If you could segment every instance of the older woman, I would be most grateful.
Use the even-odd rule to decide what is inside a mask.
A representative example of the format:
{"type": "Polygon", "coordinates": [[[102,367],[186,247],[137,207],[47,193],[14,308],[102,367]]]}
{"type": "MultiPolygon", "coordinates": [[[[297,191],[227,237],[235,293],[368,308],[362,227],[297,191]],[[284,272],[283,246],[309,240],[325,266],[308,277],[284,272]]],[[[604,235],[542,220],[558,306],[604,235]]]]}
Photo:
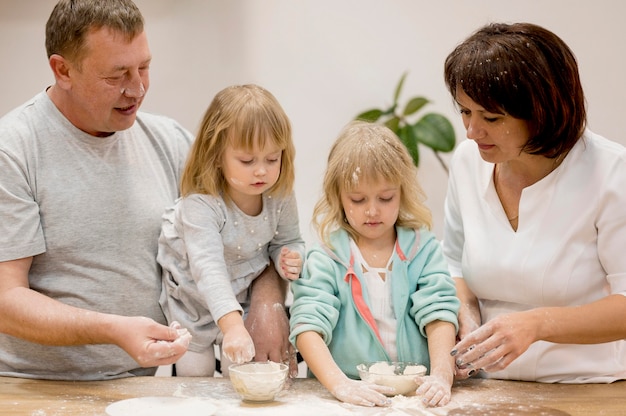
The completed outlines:
{"type": "Polygon", "coordinates": [[[490,24],[480,29],[455,48],[445,61],[445,82],[458,106],[469,138],[460,144],[453,158],[445,210],[444,251],[461,300],[459,339],[451,354],[456,357],[457,379],[479,374],[494,378],[570,383],[605,382],[626,378],[626,254],[626,148],[587,130],[585,102],[575,57],[566,44],[554,33],[530,23],[511,24],[490,24]]]}

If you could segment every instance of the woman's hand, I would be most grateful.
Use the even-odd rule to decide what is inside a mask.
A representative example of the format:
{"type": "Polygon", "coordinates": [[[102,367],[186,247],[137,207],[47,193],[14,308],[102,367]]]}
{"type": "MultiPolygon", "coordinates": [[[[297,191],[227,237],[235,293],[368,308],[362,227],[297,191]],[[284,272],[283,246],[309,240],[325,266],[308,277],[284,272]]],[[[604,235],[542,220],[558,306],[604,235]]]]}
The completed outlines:
{"type": "MultiPolygon", "coordinates": [[[[477,321],[475,317],[477,313],[480,320],[480,312],[466,305],[461,304],[458,315],[459,330],[457,336],[457,341],[462,341],[475,331],[480,327],[479,320],[477,321]]],[[[464,371],[465,369],[458,368],[458,356],[456,360],[457,364],[457,367],[455,371],[455,378],[461,380],[473,376],[476,371],[469,374],[471,372],[471,368],[464,371]]],[[[455,346],[452,356],[456,355],[455,351],[459,351],[459,344],[464,345],[460,343],[455,346]]]]}
{"type": "Polygon", "coordinates": [[[517,312],[497,317],[465,336],[454,348],[451,353],[456,358],[456,378],[461,379],[473,376],[479,370],[490,372],[502,370],[529,348],[532,343],[536,341],[537,325],[531,314],[527,312],[517,312]]]}

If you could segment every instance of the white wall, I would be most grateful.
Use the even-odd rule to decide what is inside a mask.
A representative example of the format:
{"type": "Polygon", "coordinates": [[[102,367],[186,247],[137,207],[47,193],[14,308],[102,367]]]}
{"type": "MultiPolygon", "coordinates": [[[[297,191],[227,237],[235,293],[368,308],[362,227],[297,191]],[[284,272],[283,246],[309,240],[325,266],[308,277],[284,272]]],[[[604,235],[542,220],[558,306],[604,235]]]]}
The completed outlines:
{"type": "MultiPolygon", "coordinates": [[[[491,0],[385,0],[135,0],[145,16],[153,56],[151,89],[142,109],[170,115],[194,132],[208,104],[216,92],[229,84],[253,82],[263,85],[275,94],[291,118],[294,129],[297,153],[297,191],[303,232],[308,242],[314,239],[309,224],[312,207],[318,196],[327,152],[339,129],[363,109],[389,104],[396,83],[403,71],[410,71],[405,86],[405,96],[423,94],[435,102],[428,109],[446,114],[453,120],[459,141],[464,138],[464,131],[444,86],[442,72],[444,58],[456,44],[480,26],[491,21],[530,21],[551,29],[566,41],[578,57],[589,106],[589,124],[595,131],[626,145],[622,118],[625,112],[626,82],[625,75],[626,3],[619,0],[521,0],[513,1],[491,0]]],[[[45,55],[43,27],[56,0],[0,0],[0,115],[20,104],[52,82],[45,55]]],[[[428,149],[423,149],[420,176],[434,214],[436,233],[441,237],[443,200],[445,194],[446,176],[428,149]]]]}

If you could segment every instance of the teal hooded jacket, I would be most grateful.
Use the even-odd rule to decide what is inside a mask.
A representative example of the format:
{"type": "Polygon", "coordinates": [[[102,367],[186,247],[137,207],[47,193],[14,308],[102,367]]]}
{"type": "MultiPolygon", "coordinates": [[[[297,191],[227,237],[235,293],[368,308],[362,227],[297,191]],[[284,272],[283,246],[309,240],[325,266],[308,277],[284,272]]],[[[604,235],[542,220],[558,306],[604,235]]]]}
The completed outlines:
{"type": "MultiPolygon", "coordinates": [[[[362,275],[361,267],[353,267],[354,257],[349,244],[350,238],[346,230],[340,229],[331,234],[332,249],[319,243],[308,252],[301,278],[290,283],[294,298],[290,311],[290,342],[295,346],[296,337],[302,332],[311,331],[319,333],[327,345],[336,363],[347,376],[358,380],[357,364],[391,360],[380,340],[370,312],[366,283],[362,275]],[[353,290],[362,286],[362,301],[353,295],[353,290]]],[[[398,360],[420,363],[430,369],[430,363],[425,328],[428,323],[439,320],[453,323],[458,330],[457,316],[459,305],[454,283],[449,274],[440,244],[431,232],[425,229],[417,230],[397,227],[396,249],[392,255],[391,288],[393,308],[397,322],[397,332],[396,337],[398,360]]]]}

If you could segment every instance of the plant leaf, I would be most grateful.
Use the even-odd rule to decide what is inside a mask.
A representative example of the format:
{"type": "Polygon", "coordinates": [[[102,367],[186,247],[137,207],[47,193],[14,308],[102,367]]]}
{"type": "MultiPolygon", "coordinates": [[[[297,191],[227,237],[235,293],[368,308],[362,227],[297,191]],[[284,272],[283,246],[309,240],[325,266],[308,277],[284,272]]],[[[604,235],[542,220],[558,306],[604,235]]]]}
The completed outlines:
{"type": "Polygon", "coordinates": [[[412,126],[413,133],[417,141],[429,147],[435,151],[448,152],[452,151],[455,146],[455,135],[453,127],[449,120],[443,115],[435,113],[428,113],[412,126]]]}
{"type": "Polygon", "coordinates": [[[419,164],[419,152],[418,143],[414,134],[412,127],[407,125],[401,128],[397,134],[400,139],[404,145],[407,149],[413,160],[414,165],[417,167],[419,164]]]}
{"type": "Polygon", "coordinates": [[[383,111],[379,109],[371,109],[361,113],[355,117],[356,120],[360,120],[372,122],[376,122],[383,115],[383,111]]]}
{"type": "Polygon", "coordinates": [[[424,97],[413,97],[407,104],[404,110],[403,115],[407,116],[415,113],[420,110],[423,106],[430,102],[429,101],[429,100],[424,97]]]}
{"type": "Polygon", "coordinates": [[[408,72],[404,72],[406,73],[403,73],[396,87],[393,98],[393,107],[396,107],[398,102],[401,91],[403,87],[404,82],[408,72]]]}
{"type": "Polygon", "coordinates": [[[399,135],[400,129],[400,119],[397,117],[393,117],[385,121],[384,125],[394,132],[397,135],[399,135]]]}

